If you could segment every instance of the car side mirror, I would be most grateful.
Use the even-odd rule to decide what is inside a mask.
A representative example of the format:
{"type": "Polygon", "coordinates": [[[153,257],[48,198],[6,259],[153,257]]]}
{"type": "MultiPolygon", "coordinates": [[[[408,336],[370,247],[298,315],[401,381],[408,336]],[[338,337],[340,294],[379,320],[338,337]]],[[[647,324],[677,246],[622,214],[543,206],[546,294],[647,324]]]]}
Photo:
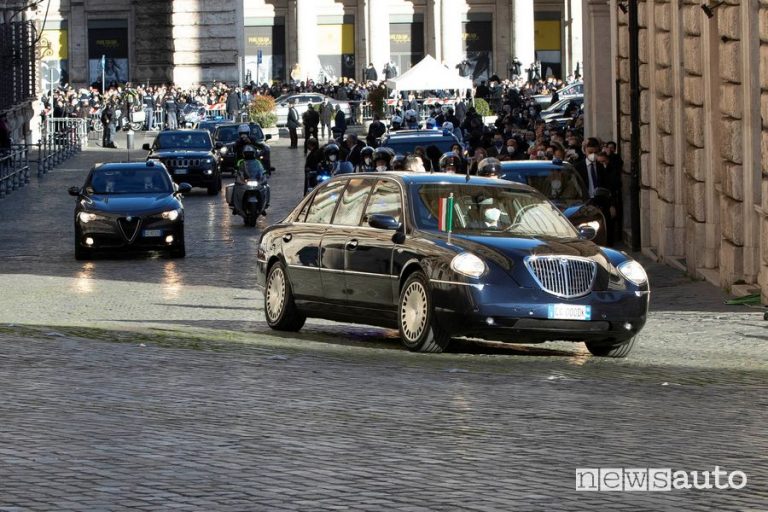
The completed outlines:
{"type": "Polygon", "coordinates": [[[151,147],[150,144],[146,143],[144,143],[142,147],[143,150],[147,151],[151,151],[151,147]]]}
{"type": "Polygon", "coordinates": [[[272,135],[270,134],[265,134],[265,140],[270,140],[272,139],[272,135]]]}
{"type": "Polygon", "coordinates": [[[369,226],[377,229],[390,230],[395,230],[399,229],[401,224],[394,217],[386,215],[378,214],[374,214],[369,216],[368,221],[369,226]]]}
{"type": "Polygon", "coordinates": [[[178,188],[177,192],[181,194],[183,194],[191,192],[192,188],[191,184],[184,182],[183,182],[178,185],[178,188]]]}
{"type": "Polygon", "coordinates": [[[68,189],[68,191],[69,195],[74,196],[76,197],[80,195],[82,190],[81,187],[73,186],[68,189]]]}
{"type": "Polygon", "coordinates": [[[578,229],[579,234],[579,238],[587,240],[594,240],[597,235],[597,230],[590,226],[586,225],[581,225],[578,229]]]}

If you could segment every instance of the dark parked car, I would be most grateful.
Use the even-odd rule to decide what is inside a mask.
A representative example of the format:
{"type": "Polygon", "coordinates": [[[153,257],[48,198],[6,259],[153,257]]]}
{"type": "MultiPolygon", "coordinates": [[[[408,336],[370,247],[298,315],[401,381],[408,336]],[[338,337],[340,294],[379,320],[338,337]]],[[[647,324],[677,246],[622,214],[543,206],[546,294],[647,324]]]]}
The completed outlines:
{"type": "Polygon", "coordinates": [[[625,253],[600,247],[584,238],[590,228],[578,232],[557,208],[532,187],[502,180],[459,175],[391,172],[341,175],[315,188],[284,221],[263,231],[257,257],[258,282],[264,286],[266,322],[275,330],[298,331],[309,316],[399,329],[402,342],[410,351],[441,352],[454,336],[471,336],[511,342],[540,342],[548,340],[583,341],[594,355],[626,357],[646,320],[650,292],[644,268],[625,253]]]}
{"type": "Polygon", "coordinates": [[[179,195],[192,189],[186,182],[176,186],[163,165],[150,161],[145,163],[111,163],[98,165],[90,171],[83,187],[70,187],[69,194],[78,198],[74,213],[75,239],[75,257],[79,260],[89,258],[96,250],[122,250],[133,249],[169,251],[172,257],[185,257],[184,222],[184,209],[179,195]]]}
{"type": "Polygon", "coordinates": [[[209,131],[212,137],[217,127],[221,125],[230,122],[224,118],[220,116],[212,119],[206,119],[201,121],[197,124],[196,129],[205,130],[209,131]]]}
{"type": "Polygon", "coordinates": [[[426,129],[418,129],[416,130],[400,130],[387,133],[382,139],[380,146],[390,148],[397,154],[403,155],[412,154],[416,146],[421,146],[425,148],[431,145],[435,145],[439,149],[441,153],[449,152],[454,144],[462,145],[453,133],[440,130],[426,129]]]}
{"type": "Polygon", "coordinates": [[[183,182],[188,183],[195,187],[206,188],[209,195],[216,195],[222,189],[222,182],[218,159],[219,158],[214,149],[210,134],[207,130],[169,130],[158,133],[152,145],[144,144],[143,149],[150,152],[146,160],[157,160],[165,166],[175,182],[179,183],[183,182]]]}
{"type": "MultiPolygon", "coordinates": [[[[233,150],[234,144],[239,137],[238,130],[240,123],[228,123],[219,125],[213,133],[213,142],[220,155],[220,166],[222,172],[229,172],[234,174],[236,167],[236,157],[233,150]]],[[[272,139],[270,134],[265,135],[262,129],[258,123],[252,122],[248,124],[250,128],[250,137],[255,143],[255,148],[259,154],[259,158],[265,170],[274,171],[271,165],[271,148],[265,141],[272,139]]]]}
{"type": "Polygon", "coordinates": [[[601,209],[595,202],[611,194],[607,189],[598,189],[596,199],[591,201],[587,194],[587,188],[580,177],[571,164],[558,161],[523,160],[501,162],[502,171],[501,178],[507,180],[529,185],[537,189],[561,210],[577,229],[584,227],[590,227],[596,232],[593,241],[599,245],[605,245],[607,241],[607,226],[605,217],[601,209]]]}

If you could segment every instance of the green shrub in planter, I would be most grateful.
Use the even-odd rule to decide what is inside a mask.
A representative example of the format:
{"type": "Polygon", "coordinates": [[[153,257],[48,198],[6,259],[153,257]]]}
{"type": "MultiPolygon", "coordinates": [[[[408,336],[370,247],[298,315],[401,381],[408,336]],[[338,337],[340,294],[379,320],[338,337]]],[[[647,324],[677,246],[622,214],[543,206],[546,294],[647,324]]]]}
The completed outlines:
{"type": "Polygon", "coordinates": [[[475,98],[474,102],[474,106],[476,111],[479,115],[484,117],[493,115],[493,112],[491,110],[487,101],[481,98],[475,98]]]}
{"type": "Polygon", "coordinates": [[[270,128],[275,126],[278,118],[274,112],[275,106],[275,102],[273,97],[266,95],[260,95],[253,98],[248,108],[249,116],[250,120],[257,123],[263,128],[270,128]]]}
{"type": "Polygon", "coordinates": [[[382,86],[372,90],[368,95],[368,100],[371,104],[373,114],[378,114],[383,120],[385,113],[385,101],[387,97],[387,89],[382,86]]]}

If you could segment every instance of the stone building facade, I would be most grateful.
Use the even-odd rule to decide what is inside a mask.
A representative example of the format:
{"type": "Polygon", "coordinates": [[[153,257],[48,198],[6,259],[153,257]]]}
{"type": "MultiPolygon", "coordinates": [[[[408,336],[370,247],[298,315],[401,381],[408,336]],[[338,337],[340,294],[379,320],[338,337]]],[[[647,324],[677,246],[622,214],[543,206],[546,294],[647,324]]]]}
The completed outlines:
{"type": "MultiPolygon", "coordinates": [[[[768,303],[768,0],[729,0],[709,3],[713,17],[707,17],[700,0],[638,0],[639,19],[641,182],[640,202],[643,249],[661,259],[740,295],[761,289],[764,303],[768,303]]],[[[619,83],[614,92],[613,124],[602,125],[602,137],[619,138],[627,172],[629,168],[631,136],[629,34],[628,17],[616,0],[612,0],[608,6],[601,6],[611,18],[612,60],[599,65],[611,66],[610,81],[602,80],[606,87],[619,83]]],[[[601,101],[588,86],[586,103],[601,101]]]]}
{"type": "Polygon", "coordinates": [[[101,81],[101,59],[104,55],[108,77],[153,83],[172,81],[182,85],[221,80],[233,83],[245,80],[287,79],[298,63],[301,78],[333,78],[341,76],[361,80],[364,67],[372,61],[381,75],[385,64],[393,60],[401,73],[427,53],[453,67],[467,58],[478,80],[496,74],[506,79],[515,56],[527,67],[537,58],[542,62],[543,75],[550,69],[555,76],[566,76],[584,68],[581,50],[582,0],[51,0],[50,14],[42,27],[55,50],[44,59],[43,81],[64,81],[78,85],[101,81]]]}

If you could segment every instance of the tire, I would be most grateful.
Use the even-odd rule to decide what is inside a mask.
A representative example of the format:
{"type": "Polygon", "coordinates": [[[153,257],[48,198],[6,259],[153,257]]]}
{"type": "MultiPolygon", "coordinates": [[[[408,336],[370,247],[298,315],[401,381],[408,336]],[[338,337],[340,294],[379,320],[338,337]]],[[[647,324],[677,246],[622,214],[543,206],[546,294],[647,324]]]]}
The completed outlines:
{"type": "Polygon", "coordinates": [[[265,316],[268,324],[273,330],[295,332],[302,328],[306,320],[306,316],[300,313],[294,302],[292,291],[283,262],[277,262],[269,268],[264,294],[264,304],[265,316]]]}
{"type": "Polygon", "coordinates": [[[185,247],[186,246],[182,244],[182,245],[175,247],[173,247],[170,251],[170,257],[175,259],[178,258],[184,258],[186,254],[185,247]]]}
{"type": "Polygon", "coordinates": [[[631,351],[635,343],[637,336],[634,336],[628,340],[618,343],[594,342],[586,342],[585,344],[590,353],[597,357],[625,358],[631,351]]]}
{"type": "Polygon", "coordinates": [[[427,278],[420,270],[410,275],[401,290],[398,306],[398,325],[402,344],[411,351],[438,353],[442,352],[450,344],[450,335],[436,323],[427,278]]]}
{"type": "Polygon", "coordinates": [[[130,124],[130,128],[134,131],[141,131],[144,125],[144,123],[142,122],[131,122],[130,124]]]}
{"type": "Polygon", "coordinates": [[[220,189],[220,181],[212,184],[207,187],[207,193],[209,196],[213,196],[217,195],[220,189]]]}

